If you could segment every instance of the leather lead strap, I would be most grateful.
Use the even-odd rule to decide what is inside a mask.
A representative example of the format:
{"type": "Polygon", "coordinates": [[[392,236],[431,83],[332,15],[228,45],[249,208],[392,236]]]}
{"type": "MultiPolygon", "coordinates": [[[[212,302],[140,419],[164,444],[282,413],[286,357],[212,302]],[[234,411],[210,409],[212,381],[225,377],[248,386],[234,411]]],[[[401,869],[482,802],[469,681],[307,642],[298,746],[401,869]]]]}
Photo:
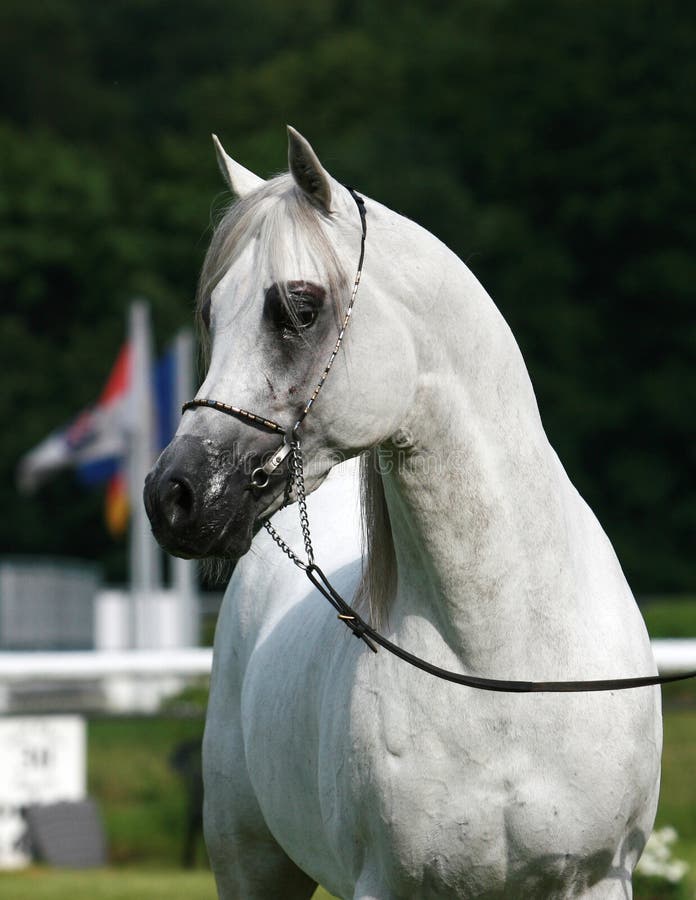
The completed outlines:
{"type": "Polygon", "coordinates": [[[696,671],[667,676],[660,675],[614,679],[536,682],[494,679],[462,674],[441,668],[405,650],[387,639],[363,620],[335,590],[319,567],[314,564],[305,568],[309,580],[339,612],[338,618],[352,630],[354,635],[364,641],[373,652],[378,652],[375,643],[409,664],[438,678],[476,689],[497,692],[527,693],[590,692],[612,691],[666,684],[696,677],[696,671]]]}

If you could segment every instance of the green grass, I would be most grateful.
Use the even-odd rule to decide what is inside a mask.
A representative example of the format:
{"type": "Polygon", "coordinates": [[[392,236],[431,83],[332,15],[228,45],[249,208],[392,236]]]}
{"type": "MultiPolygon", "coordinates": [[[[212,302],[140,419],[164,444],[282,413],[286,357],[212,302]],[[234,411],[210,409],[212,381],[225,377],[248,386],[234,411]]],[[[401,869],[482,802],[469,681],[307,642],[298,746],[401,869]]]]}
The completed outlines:
{"type": "Polygon", "coordinates": [[[32,868],[21,872],[9,873],[0,873],[0,896],[9,900],[217,900],[212,874],[204,870],[189,872],[166,870],[101,869],[79,871],[32,868]]]}
{"type": "MultiPolygon", "coordinates": [[[[664,715],[664,743],[662,767],[662,781],[660,799],[656,821],[656,827],[671,825],[677,830],[679,838],[674,848],[674,856],[688,862],[691,867],[686,879],[690,890],[689,897],[696,898],[696,778],[694,774],[696,767],[696,687],[691,683],[690,688],[691,708],[667,709],[664,715]]],[[[682,698],[686,689],[682,687],[682,698]]]]}
{"type": "MultiPolygon", "coordinates": [[[[113,868],[78,871],[56,870],[35,867],[21,872],[0,873],[0,897],[10,900],[217,900],[213,876],[207,871],[180,872],[169,869],[140,870],[113,868]]],[[[315,893],[313,900],[332,900],[331,896],[320,887],[315,893]]]]}
{"type": "MultiPolygon", "coordinates": [[[[200,737],[203,729],[203,719],[163,718],[99,719],[90,721],[88,735],[88,791],[99,802],[107,832],[111,863],[122,864],[175,865],[179,862],[185,830],[186,794],[183,780],[170,764],[170,756],[179,742],[200,737]]],[[[201,842],[198,855],[203,859],[204,850],[201,842]]]]}
{"type": "Polygon", "coordinates": [[[646,623],[651,638],[677,638],[696,637],[696,598],[689,596],[682,597],[655,597],[639,605],[646,623]]]}

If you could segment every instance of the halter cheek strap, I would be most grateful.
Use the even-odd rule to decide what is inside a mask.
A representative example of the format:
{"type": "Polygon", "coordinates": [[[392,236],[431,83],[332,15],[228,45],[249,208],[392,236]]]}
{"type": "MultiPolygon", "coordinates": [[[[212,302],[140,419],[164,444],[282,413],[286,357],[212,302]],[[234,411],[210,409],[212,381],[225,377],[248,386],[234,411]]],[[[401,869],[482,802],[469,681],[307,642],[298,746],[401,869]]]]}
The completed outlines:
{"type": "Polygon", "coordinates": [[[335,345],[314,389],[294,426],[288,431],[277,422],[244,409],[206,398],[190,400],[183,405],[182,412],[199,407],[207,407],[231,416],[252,427],[283,435],[283,442],[264,464],[251,472],[250,487],[262,489],[268,485],[272,474],[287,458],[288,472],[284,506],[288,504],[293,487],[297,501],[307,561],[302,560],[277,532],[267,518],[262,524],[280,549],[305,573],[312,584],[336,610],[340,620],[376,654],[379,645],[407,663],[441,679],[480,690],[515,693],[613,691],[668,683],[696,677],[696,672],[667,676],[644,676],[614,679],[543,682],[518,681],[484,678],[445,670],[407,651],[390,641],[365,622],[334,588],[327,577],[315,562],[308,519],[300,437],[300,428],[320,393],[341,346],[351,315],[360,282],[364,258],[367,227],[365,201],[353,189],[348,188],[359,210],[362,228],[359,263],[351,294],[335,345]]]}

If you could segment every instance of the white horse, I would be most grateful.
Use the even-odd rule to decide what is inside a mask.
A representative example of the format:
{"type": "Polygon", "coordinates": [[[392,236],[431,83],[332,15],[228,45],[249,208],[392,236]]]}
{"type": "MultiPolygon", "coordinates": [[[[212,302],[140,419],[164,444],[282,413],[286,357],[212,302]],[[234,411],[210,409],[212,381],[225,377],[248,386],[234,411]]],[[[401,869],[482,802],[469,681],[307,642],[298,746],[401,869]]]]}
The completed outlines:
{"type": "MultiPolygon", "coordinates": [[[[661,744],[660,689],[564,694],[491,694],[438,680],[383,651],[374,654],[336,619],[336,614],[264,531],[251,540],[260,521],[282,505],[284,480],[276,474],[264,490],[248,490],[249,471],[278,446],[278,436],[213,409],[191,408],[148,479],[146,501],[156,535],[167,550],[183,555],[242,557],[227,590],[218,622],[204,750],[206,841],[221,898],[309,898],[317,882],[345,900],[432,898],[631,898],[631,873],[650,833],[658,797],[661,744]]],[[[340,466],[308,504],[316,558],[344,598],[363,597],[371,618],[391,640],[441,667],[492,678],[542,680],[609,678],[655,673],[647,632],[607,536],[570,481],[544,433],[527,371],[513,336],[487,294],[462,262],[419,226],[367,198],[367,242],[361,286],[341,351],[301,431],[310,494],[339,459],[363,456],[368,547],[361,556],[355,464],[340,466]]],[[[200,306],[212,344],[211,364],[198,396],[222,401],[291,427],[311,392],[334,343],[357,264],[362,223],[352,194],[328,174],[305,139],[290,128],[290,173],[264,182],[216,148],[223,173],[238,199],[215,231],[202,276],[200,306]]],[[[303,544],[295,505],[275,515],[273,525],[299,554],[303,544]]]]}

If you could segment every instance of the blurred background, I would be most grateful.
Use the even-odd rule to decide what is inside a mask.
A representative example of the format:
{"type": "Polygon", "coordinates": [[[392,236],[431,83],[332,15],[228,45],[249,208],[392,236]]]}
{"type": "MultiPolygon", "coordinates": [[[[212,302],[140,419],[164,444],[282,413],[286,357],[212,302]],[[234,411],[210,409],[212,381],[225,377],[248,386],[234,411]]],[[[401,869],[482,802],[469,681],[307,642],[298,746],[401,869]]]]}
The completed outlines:
{"type": "Polygon", "coordinates": [[[61,0],[33,4],[4,0],[0,12],[0,250],[2,410],[0,545],[8,552],[67,553],[100,560],[111,580],[125,577],[124,554],[103,529],[98,495],[76,491],[70,476],[54,480],[29,504],[15,490],[14,468],[21,454],[94,399],[123,340],[125,304],[135,295],[148,297],[159,342],[192,320],[192,298],[216,203],[228,202],[213,156],[209,133],[217,131],[230,154],[264,177],[286,168],[285,122],[308,136],[333,174],[428,227],[465,259],[507,317],[527,360],[548,432],[571,476],[607,529],[635,592],[689,591],[696,580],[695,509],[688,476],[695,448],[689,433],[696,401],[690,354],[694,346],[693,298],[696,275],[694,197],[696,193],[696,15],[689,4],[620,0],[599,4],[521,0],[380,3],[321,0],[257,0],[253,3],[204,0],[194,5],[135,0],[106,4],[61,0]]]}
{"type": "MultiPolygon", "coordinates": [[[[104,489],[86,487],[71,468],[59,472],[29,496],[17,490],[17,467],[21,457],[98,398],[126,337],[128,309],[135,296],[148,300],[156,358],[192,319],[196,278],[216,215],[228,200],[215,162],[209,133],[217,132],[231,156],[264,177],[286,168],[286,122],[303,132],[334,176],[423,224],[463,258],[490,293],[515,332],[531,374],[547,431],[568,473],[605,526],[655,637],[696,636],[694,471],[696,223],[696,8],[688,3],[612,0],[597,5],[575,0],[444,0],[385,2],[362,0],[202,0],[192,5],[157,0],[45,0],[40,4],[3,0],[0,12],[0,357],[2,368],[0,464],[0,557],[78,559],[96,567],[103,586],[128,581],[129,540],[111,534],[104,519],[104,489]]],[[[676,810],[666,814],[696,858],[696,798],[678,790],[694,760],[693,688],[674,695],[679,707],[676,810]]],[[[195,717],[175,739],[200,730],[195,717]]],[[[170,771],[167,791],[180,783],[170,771]]]]}

